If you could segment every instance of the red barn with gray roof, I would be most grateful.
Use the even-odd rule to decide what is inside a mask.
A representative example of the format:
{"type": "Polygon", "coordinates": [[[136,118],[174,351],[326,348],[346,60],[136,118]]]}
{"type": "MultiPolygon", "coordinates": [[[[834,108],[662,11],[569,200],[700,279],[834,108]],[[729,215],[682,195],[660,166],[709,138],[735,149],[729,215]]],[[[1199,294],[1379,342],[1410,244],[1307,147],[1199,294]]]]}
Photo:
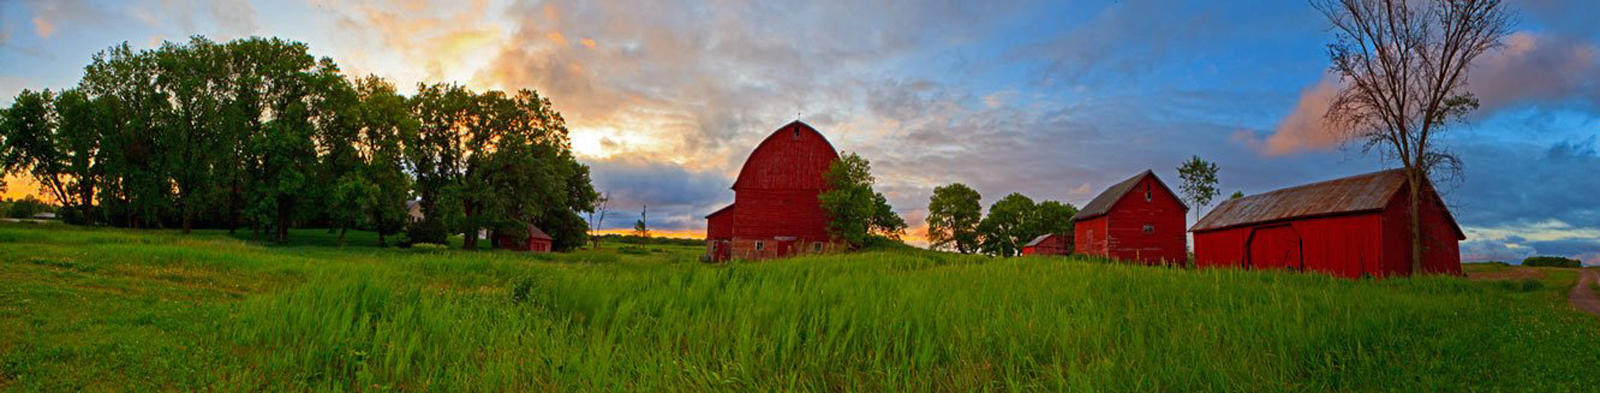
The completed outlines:
{"type": "Polygon", "coordinates": [[[1079,254],[1153,264],[1184,264],[1187,260],[1187,252],[1185,231],[1187,206],[1151,171],[1147,170],[1112,186],[1097,196],[1074,216],[1074,249],[1079,254]]]}
{"type": "MultiPolygon", "coordinates": [[[[1193,226],[1197,266],[1318,271],[1342,277],[1412,275],[1408,202],[1409,182],[1402,169],[1370,173],[1315,183],[1224,201],[1193,226]]],[[[1425,249],[1422,268],[1425,273],[1460,274],[1459,242],[1466,238],[1431,184],[1423,184],[1421,217],[1425,249]]]]}
{"type": "Polygon", "coordinates": [[[1021,250],[1021,255],[1068,255],[1070,251],[1066,236],[1055,234],[1045,234],[1037,237],[1023,246],[1021,250]]]}
{"type": "Polygon", "coordinates": [[[497,234],[496,244],[503,249],[524,251],[539,252],[543,253],[552,251],[552,237],[536,226],[529,224],[527,228],[525,236],[512,236],[509,234],[497,234]]]}
{"type": "Polygon", "coordinates": [[[835,149],[819,131],[802,122],[796,121],[779,128],[757,146],[744,164],[733,187],[736,202],[708,215],[707,256],[711,261],[724,261],[732,259],[761,259],[827,251],[836,247],[830,240],[826,228],[829,221],[817,198],[826,188],[825,173],[839,157],[835,149]]]}

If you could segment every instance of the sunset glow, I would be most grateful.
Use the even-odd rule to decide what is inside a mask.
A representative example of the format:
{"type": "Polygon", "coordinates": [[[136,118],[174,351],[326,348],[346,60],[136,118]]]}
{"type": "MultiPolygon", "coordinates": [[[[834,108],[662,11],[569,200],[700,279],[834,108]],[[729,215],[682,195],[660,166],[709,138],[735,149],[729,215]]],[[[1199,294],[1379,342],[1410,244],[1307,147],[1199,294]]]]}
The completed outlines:
{"type": "MultiPolygon", "coordinates": [[[[21,89],[71,88],[93,53],[124,41],[142,49],[197,34],[221,41],[258,34],[306,42],[314,54],[331,58],[349,75],[380,74],[411,95],[418,83],[450,82],[478,89],[532,89],[551,100],[568,124],[574,154],[592,168],[596,190],[613,194],[613,214],[632,218],[648,205],[657,233],[686,237],[703,236],[707,214],[733,201],[732,180],[755,144],[777,127],[799,118],[817,127],[839,152],[855,152],[871,161],[878,188],[912,227],[906,238],[924,245],[926,207],[933,187],[961,181],[982,193],[985,206],[1012,192],[1081,205],[1108,184],[1147,169],[1171,179],[1179,162],[1195,154],[1220,164],[1221,188],[1251,194],[1395,166],[1378,154],[1367,154],[1321,121],[1340,82],[1328,74],[1326,21],[1302,3],[1112,1],[907,7],[901,3],[593,2],[462,1],[223,1],[196,7],[187,2],[16,1],[0,4],[0,103],[8,104],[21,89]]],[[[1439,140],[1465,162],[1464,176],[1443,188],[1469,238],[1460,246],[1465,260],[1515,259],[1538,254],[1573,256],[1600,264],[1600,206],[1583,197],[1600,189],[1600,34],[1588,18],[1572,18],[1566,10],[1593,8],[1589,2],[1518,0],[1523,19],[1501,48],[1482,59],[1470,74],[1481,108],[1439,140]]],[[[12,176],[4,197],[16,198],[37,190],[31,182],[12,176]]],[[[630,220],[606,220],[606,233],[627,232],[630,220]]]]}

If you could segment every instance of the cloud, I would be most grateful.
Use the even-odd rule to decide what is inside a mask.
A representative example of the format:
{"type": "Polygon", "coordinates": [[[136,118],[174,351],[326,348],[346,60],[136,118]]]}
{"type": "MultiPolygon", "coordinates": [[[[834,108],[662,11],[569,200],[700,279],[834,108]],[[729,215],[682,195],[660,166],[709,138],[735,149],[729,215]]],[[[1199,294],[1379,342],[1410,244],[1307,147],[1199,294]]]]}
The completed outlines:
{"type": "Polygon", "coordinates": [[[1337,75],[1326,75],[1318,83],[1302,91],[1299,100],[1291,113],[1280,122],[1273,133],[1263,141],[1255,139],[1253,133],[1236,133],[1235,138],[1259,150],[1269,156],[1279,156],[1310,151],[1331,149],[1346,141],[1347,135],[1325,120],[1325,115],[1339,94],[1341,86],[1337,75]]]}
{"type": "MultiPolygon", "coordinates": [[[[1473,114],[1473,119],[1482,119],[1505,109],[1525,105],[1577,105],[1586,109],[1600,108],[1600,68],[1600,49],[1591,43],[1560,36],[1522,31],[1505,38],[1505,46],[1478,59],[1469,75],[1466,91],[1471,92],[1479,99],[1481,107],[1473,114]]],[[[1324,115],[1339,92],[1340,85],[1337,77],[1325,75],[1320,81],[1302,91],[1297,104],[1262,144],[1246,133],[1235,137],[1266,155],[1273,156],[1331,149],[1340,145],[1345,139],[1344,133],[1324,121],[1324,115]]]]}
{"type": "Polygon", "coordinates": [[[1479,97],[1483,113],[1520,104],[1556,104],[1572,102],[1591,109],[1600,107],[1600,65],[1600,49],[1591,43],[1578,41],[1567,37],[1526,32],[1517,32],[1507,37],[1504,46],[1496,53],[1477,62],[1470,76],[1469,90],[1479,97]]]}
{"type": "Polygon", "coordinates": [[[35,27],[36,34],[41,38],[49,38],[54,32],[56,28],[52,23],[42,17],[35,16],[32,21],[35,27]]]}
{"type": "Polygon", "coordinates": [[[703,229],[705,215],[731,202],[733,193],[729,190],[733,179],[715,173],[695,172],[670,163],[652,162],[636,159],[619,159],[589,161],[596,190],[610,196],[610,217],[628,217],[614,221],[609,218],[603,223],[606,228],[618,229],[629,228],[644,206],[649,208],[652,226],[665,229],[703,229]]]}

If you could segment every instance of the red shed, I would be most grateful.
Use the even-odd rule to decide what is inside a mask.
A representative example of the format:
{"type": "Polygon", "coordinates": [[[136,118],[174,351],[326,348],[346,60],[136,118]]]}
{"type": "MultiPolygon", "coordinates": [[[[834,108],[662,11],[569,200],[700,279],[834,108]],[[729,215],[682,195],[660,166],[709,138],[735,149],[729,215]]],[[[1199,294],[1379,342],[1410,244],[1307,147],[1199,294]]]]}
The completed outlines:
{"type": "Polygon", "coordinates": [[[838,158],[838,153],[822,134],[804,122],[796,121],[779,128],[759,144],[749,156],[732,188],[735,194],[734,203],[708,215],[707,254],[714,261],[769,258],[828,251],[837,247],[830,240],[826,229],[828,219],[817,198],[827,186],[823,175],[838,158]]]}
{"type": "Polygon", "coordinates": [[[552,252],[552,238],[542,230],[535,226],[530,224],[527,228],[526,237],[514,236],[507,234],[497,234],[498,238],[496,243],[503,249],[536,252],[552,252]]]}
{"type": "Polygon", "coordinates": [[[1066,236],[1055,234],[1045,234],[1037,237],[1022,247],[1021,255],[1064,255],[1069,254],[1069,250],[1066,236]]]}
{"type": "Polygon", "coordinates": [[[1185,228],[1187,207],[1152,171],[1148,170],[1112,186],[1097,196],[1074,216],[1074,242],[1077,253],[1122,260],[1137,261],[1149,264],[1183,264],[1187,259],[1185,228]]]}
{"type": "MultiPolygon", "coordinates": [[[[1409,182],[1402,169],[1394,169],[1309,184],[1225,201],[1200,220],[1193,228],[1197,266],[1269,269],[1313,270],[1344,277],[1407,275],[1412,274],[1408,202],[1409,182]]],[[[1425,251],[1422,267],[1426,273],[1461,274],[1458,242],[1466,238],[1431,184],[1423,184],[1422,199],[1425,203],[1421,212],[1425,251]]]]}

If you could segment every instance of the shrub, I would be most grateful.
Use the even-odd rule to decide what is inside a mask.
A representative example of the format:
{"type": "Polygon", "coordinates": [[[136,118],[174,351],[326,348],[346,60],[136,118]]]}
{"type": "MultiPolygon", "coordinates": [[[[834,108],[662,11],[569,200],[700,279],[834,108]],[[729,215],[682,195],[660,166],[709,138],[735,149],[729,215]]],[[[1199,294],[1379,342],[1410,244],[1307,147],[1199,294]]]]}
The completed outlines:
{"type": "Polygon", "coordinates": [[[441,222],[434,220],[422,220],[408,223],[406,227],[406,238],[403,244],[408,244],[412,245],[424,243],[441,244],[447,244],[446,240],[450,235],[441,222]]]}
{"type": "Polygon", "coordinates": [[[1522,266],[1549,267],[1561,267],[1572,268],[1581,267],[1581,261],[1570,258],[1550,256],[1533,256],[1523,260],[1522,266]]]}
{"type": "Polygon", "coordinates": [[[531,300],[531,295],[537,284],[536,280],[532,277],[524,277],[514,282],[511,288],[510,297],[513,303],[524,303],[531,300]]]}
{"type": "Polygon", "coordinates": [[[21,219],[30,218],[39,213],[52,211],[52,207],[37,199],[32,195],[28,195],[22,199],[13,201],[6,210],[7,217],[21,219]]]}

